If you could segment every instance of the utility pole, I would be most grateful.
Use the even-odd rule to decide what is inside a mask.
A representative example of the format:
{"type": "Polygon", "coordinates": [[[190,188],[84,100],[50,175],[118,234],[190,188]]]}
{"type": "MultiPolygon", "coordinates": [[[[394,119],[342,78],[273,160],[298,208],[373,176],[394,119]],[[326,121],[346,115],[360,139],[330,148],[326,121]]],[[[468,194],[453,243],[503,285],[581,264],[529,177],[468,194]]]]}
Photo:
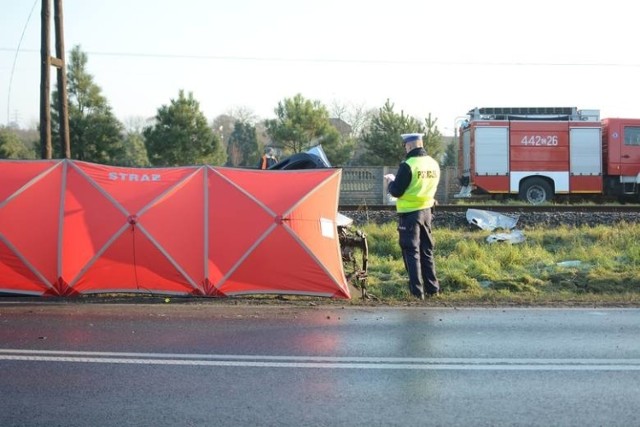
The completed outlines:
{"type": "Polygon", "coordinates": [[[53,64],[57,69],[59,124],[61,150],[65,158],[70,158],[70,138],[69,131],[66,71],[63,35],[63,23],[62,0],[54,0],[56,40],[56,57],[50,57],[50,25],[51,17],[50,0],[42,0],[41,23],[41,66],[40,121],[41,153],[42,159],[52,159],[51,128],[51,116],[49,100],[50,96],[50,68],[53,64]]]}
{"type": "Polygon", "coordinates": [[[51,129],[51,120],[49,100],[50,86],[50,5],[49,0],[42,0],[41,17],[41,73],[40,96],[40,127],[41,155],[43,159],[52,159],[51,129]]]}
{"type": "Polygon", "coordinates": [[[58,103],[60,115],[59,124],[61,151],[66,159],[71,158],[70,147],[70,137],[69,130],[68,107],[67,84],[64,41],[62,0],[54,0],[54,4],[56,40],[56,54],[57,58],[52,59],[52,64],[57,67],[58,103]]]}

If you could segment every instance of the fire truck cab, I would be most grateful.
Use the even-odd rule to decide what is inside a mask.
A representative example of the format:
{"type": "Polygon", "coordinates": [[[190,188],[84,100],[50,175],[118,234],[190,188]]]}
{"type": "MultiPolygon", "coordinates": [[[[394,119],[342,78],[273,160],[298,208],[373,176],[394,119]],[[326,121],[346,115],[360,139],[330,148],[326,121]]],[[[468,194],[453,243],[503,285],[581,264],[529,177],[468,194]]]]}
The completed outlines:
{"type": "Polygon", "coordinates": [[[598,110],[579,110],[574,107],[528,108],[476,108],[468,112],[467,119],[460,128],[459,167],[461,190],[456,197],[469,197],[473,194],[505,194],[514,195],[533,204],[537,204],[552,200],[557,194],[599,194],[638,197],[640,185],[640,119],[600,119],[598,110]]]}

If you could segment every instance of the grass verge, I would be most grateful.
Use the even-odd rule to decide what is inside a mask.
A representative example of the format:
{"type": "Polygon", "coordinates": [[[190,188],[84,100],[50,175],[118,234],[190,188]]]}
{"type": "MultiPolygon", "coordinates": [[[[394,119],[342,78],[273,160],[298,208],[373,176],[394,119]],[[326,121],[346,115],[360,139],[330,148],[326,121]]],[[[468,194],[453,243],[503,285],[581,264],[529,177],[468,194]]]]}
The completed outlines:
{"type": "MultiPolygon", "coordinates": [[[[504,242],[489,243],[487,238],[497,231],[441,229],[434,230],[436,245],[436,267],[443,294],[435,300],[443,304],[489,304],[514,305],[589,304],[640,305],[640,224],[620,223],[614,226],[539,228],[530,228],[523,230],[526,239],[523,243],[512,244],[504,242]]],[[[368,224],[362,228],[368,236],[369,258],[368,292],[380,301],[395,303],[412,301],[397,239],[396,224],[389,223],[384,225],[368,224]]]]}

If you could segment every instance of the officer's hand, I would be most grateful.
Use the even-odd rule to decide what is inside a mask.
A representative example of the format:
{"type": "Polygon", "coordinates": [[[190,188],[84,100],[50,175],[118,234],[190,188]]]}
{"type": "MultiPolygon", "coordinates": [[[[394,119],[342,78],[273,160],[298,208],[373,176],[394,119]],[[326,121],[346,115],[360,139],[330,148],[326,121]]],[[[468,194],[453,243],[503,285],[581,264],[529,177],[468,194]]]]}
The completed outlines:
{"type": "Polygon", "coordinates": [[[384,174],[384,178],[387,182],[391,182],[395,180],[395,175],[393,174],[386,174],[385,176],[384,174]]]}

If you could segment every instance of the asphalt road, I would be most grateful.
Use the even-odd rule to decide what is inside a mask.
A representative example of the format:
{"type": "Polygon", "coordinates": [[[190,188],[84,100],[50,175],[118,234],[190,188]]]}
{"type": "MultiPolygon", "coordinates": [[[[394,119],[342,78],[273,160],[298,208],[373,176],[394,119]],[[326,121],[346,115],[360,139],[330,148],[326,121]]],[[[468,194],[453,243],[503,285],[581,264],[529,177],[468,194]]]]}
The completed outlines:
{"type": "Polygon", "coordinates": [[[640,309],[480,309],[398,308],[282,305],[238,306],[218,304],[96,304],[8,303],[0,301],[0,426],[431,426],[640,426],[640,309]]]}

